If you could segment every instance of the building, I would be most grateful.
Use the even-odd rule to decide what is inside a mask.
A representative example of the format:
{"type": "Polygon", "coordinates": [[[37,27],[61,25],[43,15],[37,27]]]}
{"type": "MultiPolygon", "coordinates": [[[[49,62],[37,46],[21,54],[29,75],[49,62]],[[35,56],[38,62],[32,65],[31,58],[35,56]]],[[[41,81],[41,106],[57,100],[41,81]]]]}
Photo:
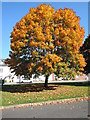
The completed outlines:
{"type": "Polygon", "coordinates": [[[20,82],[20,81],[22,77],[14,75],[14,73],[11,73],[11,71],[9,67],[7,67],[9,66],[4,63],[4,59],[0,59],[0,79],[4,79],[6,83],[7,82],[20,82]]]}
{"type": "MultiPolygon", "coordinates": [[[[22,82],[24,77],[25,76],[16,76],[15,73],[11,73],[10,67],[7,67],[9,66],[4,63],[4,59],[0,59],[0,79],[4,79],[6,83],[7,81],[7,83],[10,82],[14,82],[14,83],[18,82],[22,82]]],[[[33,77],[29,80],[34,81],[38,81],[36,82],[41,81],[45,81],[45,79],[44,75],[40,75],[38,78],[34,78],[34,75],[31,76],[33,77]]],[[[52,73],[49,77],[49,80],[53,80],[53,74],[52,73]]]]}
{"type": "MultiPolygon", "coordinates": [[[[9,66],[4,63],[4,59],[0,59],[0,79],[4,79],[5,81],[5,82],[9,83],[10,82],[15,82],[13,83],[19,82],[23,82],[24,76],[16,76],[15,73],[11,73],[10,67],[7,67],[9,66]]],[[[34,74],[33,74],[31,79],[30,80],[27,81],[29,82],[31,80],[32,82],[45,81],[45,76],[43,75],[38,76],[40,77],[34,78],[34,74]]],[[[48,80],[51,81],[53,81],[58,80],[56,81],[62,80],[62,78],[58,78],[54,73],[50,75],[48,80]]],[[[88,77],[84,74],[81,76],[76,76],[76,80],[88,80],[88,77]]]]}

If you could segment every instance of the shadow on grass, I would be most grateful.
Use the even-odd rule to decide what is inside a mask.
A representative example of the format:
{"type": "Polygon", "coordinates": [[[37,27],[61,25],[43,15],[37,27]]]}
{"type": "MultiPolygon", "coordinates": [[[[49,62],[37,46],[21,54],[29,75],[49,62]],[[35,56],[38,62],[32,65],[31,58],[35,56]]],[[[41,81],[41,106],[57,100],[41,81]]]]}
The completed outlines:
{"type": "Polygon", "coordinates": [[[45,90],[54,90],[57,88],[54,88],[58,86],[56,85],[51,86],[53,85],[51,85],[47,87],[49,88],[45,89],[44,84],[20,84],[18,85],[3,85],[2,87],[2,91],[5,92],[9,92],[14,93],[18,92],[22,93],[29,92],[39,92],[45,90]]]}
{"type": "MultiPolygon", "coordinates": [[[[90,82],[69,82],[67,83],[55,83],[56,85],[64,85],[77,86],[88,86],[89,87],[90,86],[90,82]]],[[[54,83],[53,83],[53,84],[54,84],[54,83]]]]}
{"type": "Polygon", "coordinates": [[[90,82],[78,83],[74,82],[76,83],[51,83],[53,84],[49,83],[48,86],[48,87],[49,88],[45,89],[44,84],[40,83],[36,84],[25,84],[11,85],[3,85],[2,87],[2,91],[5,92],[17,93],[17,92],[21,93],[30,92],[39,92],[45,90],[54,90],[59,86],[63,87],[61,86],[65,85],[66,87],[66,85],[75,86],[88,86],[89,87],[90,86],[90,82]]]}

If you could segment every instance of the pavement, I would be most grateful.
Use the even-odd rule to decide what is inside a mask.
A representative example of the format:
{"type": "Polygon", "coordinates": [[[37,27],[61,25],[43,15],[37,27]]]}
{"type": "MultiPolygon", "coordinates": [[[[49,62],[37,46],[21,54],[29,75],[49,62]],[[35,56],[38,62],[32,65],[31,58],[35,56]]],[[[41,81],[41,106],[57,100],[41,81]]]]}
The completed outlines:
{"type": "Polygon", "coordinates": [[[88,114],[88,101],[86,100],[82,101],[78,101],[70,103],[65,103],[61,104],[63,103],[53,104],[47,104],[40,106],[30,106],[22,108],[13,108],[13,107],[9,109],[4,109],[2,112],[2,118],[87,118],[88,114]]]}

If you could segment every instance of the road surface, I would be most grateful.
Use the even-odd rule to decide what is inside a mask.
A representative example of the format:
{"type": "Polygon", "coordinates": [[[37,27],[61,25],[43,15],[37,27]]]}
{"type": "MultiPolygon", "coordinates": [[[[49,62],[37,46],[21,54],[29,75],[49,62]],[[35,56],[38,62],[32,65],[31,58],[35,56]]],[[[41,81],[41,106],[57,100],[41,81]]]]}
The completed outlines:
{"type": "Polygon", "coordinates": [[[53,104],[49,105],[37,106],[33,107],[31,106],[24,108],[11,108],[7,110],[3,110],[2,113],[2,118],[87,118],[88,114],[88,102],[86,101],[78,101],[73,103],[53,104]]]}

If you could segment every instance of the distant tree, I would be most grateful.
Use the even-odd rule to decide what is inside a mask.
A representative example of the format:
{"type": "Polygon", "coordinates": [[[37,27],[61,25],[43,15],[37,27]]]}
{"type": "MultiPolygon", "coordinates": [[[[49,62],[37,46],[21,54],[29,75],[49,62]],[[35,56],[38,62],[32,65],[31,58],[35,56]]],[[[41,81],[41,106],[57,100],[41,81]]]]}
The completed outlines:
{"type": "Polygon", "coordinates": [[[52,73],[55,73],[58,77],[69,78],[69,79],[74,78],[76,74],[79,74],[79,72],[83,71],[83,67],[85,66],[85,59],[84,59],[82,54],[79,53],[79,49],[82,44],[84,36],[84,28],[79,26],[79,22],[80,18],[76,16],[72,9],[64,8],[66,9],[61,9],[61,8],[55,12],[55,9],[51,7],[51,5],[42,4],[35,8],[30,8],[30,9],[29,13],[24,16],[20,21],[21,22],[17,22],[13,29],[11,33],[11,45],[10,58],[5,61],[9,65],[12,70],[13,73],[14,71],[16,75],[25,75],[23,76],[30,78],[34,73],[36,77],[40,75],[45,75],[45,87],[47,87],[48,80],[48,76],[52,73]]]}
{"type": "Polygon", "coordinates": [[[86,74],[90,73],[90,33],[87,38],[85,40],[83,45],[80,49],[81,52],[85,58],[85,60],[87,64],[84,69],[86,74]]]}

